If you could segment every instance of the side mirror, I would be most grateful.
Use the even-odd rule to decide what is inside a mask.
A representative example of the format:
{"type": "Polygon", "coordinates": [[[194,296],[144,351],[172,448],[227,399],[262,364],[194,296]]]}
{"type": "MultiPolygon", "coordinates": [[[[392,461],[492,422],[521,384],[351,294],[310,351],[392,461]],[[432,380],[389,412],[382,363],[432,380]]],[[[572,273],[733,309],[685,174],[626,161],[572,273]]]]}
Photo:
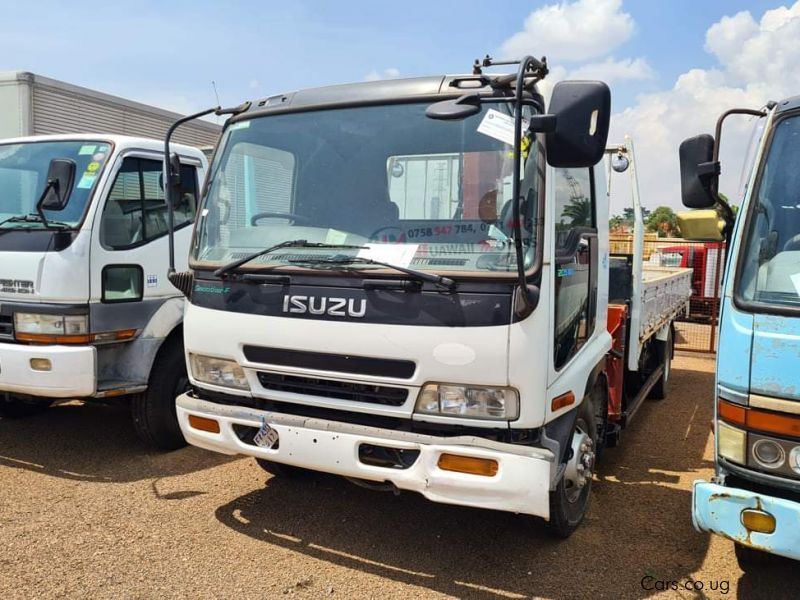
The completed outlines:
{"type": "Polygon", "coordinates": [[[76,163],[69,159],[55,158],[50,161],[47,176],[46,187],[37,204],[37,210],[41,211],[43,210],[58,211],[65,209],[71,195],[75,177],[76,169],[76,163]]]}
{"type": "Polygon", "coordinates": [[[556,117],[555,130],[546,134],[547,161],[552,167],[567,168],[579,168],[595,166],[603,157],[609,133],[611,98],[608,86],[604,83],[597,81],[563,81],[556,84],[553,90],[548,113],[556,117]]]}
{"type": "Polygon", "coordinates": [[[474,115],[480,112],[481,108],[480,96],[474,94],[462,96],[456,99],[445,100],[429,105],[426,109],[426,117],[439,120],[457,120],[466,118],[474,115]]]}
{"type": "Polygon", "coordinates": [[[713,137],[707,133],[684,140],[679,147],[682,201],[687,208],[694,209],[704,209],[713,207],[716,202],[716,191],[720,168],[719,162],[713,162],[714,146],[715,142],[713,137]]]}
{"type": "Polygon", "coordinates": [[[683,238],[691,241],[723,241],[726,224],[725,220],[720,217],[716,210],[712,209],[696,210],[678,213],[677,218],[678,227],[683,238]]]}

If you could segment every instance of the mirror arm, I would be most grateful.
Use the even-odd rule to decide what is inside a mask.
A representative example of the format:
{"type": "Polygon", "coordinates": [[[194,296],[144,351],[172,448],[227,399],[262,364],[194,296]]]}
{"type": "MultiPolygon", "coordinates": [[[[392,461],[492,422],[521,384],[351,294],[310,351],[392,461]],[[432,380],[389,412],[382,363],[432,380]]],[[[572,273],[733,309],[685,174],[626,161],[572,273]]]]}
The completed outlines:
{"type": "Polygon", "coordinates": [[[35,206],[37,213],[41,219],[43,224],[47,228],[48,226],[48,222],[43,210],[42,204],[48,193],[51,189],[55,187],[56,183],[55,179],[48,179],[45,187],[42,193],[35,206]]]}
{"type": "Polygon", "coordinates": [[[170,143],[172,135],[179,126],[185,123],[212,113],[225,114],[217,111],[222,111],[221,107],[217,106],[194,114],[180,118],[169,127],[165,135],[164,146],[164,190],[168,213],[168,241],[169,245],[168,249],[169,259],[168,276],[175,273],[174,228],[173,192],[175,186],[179,181],[180,172],[175,172],[171,163],[171,159],[170,143]]]}
{"type": "Polygon", "coordinates": [[[521,180],[521,169],[520,160],[522,152],[521,148],[522,124],[523,94],[526,74],[530,68],[536,68],[541,66],[541,62],[529,55],[520,60],[516,81],[514,111],[514,139],[513,160],[512,203],[514,224],[514,240],[518,277],[519,295],[524,305],[517,313],[522,317],[529,315],[535,308],[538,302],[538,290],[532,289],[527,284],[522,243],[521,204],[520,194],[521,180]]]}
{"type": "Polygon", "coordinates": [[[730,238],[735,220],[735,216],[731,207],[718,193],[718,185],[721,166],[719,158],[721,143],[722,126],[726,118],[735,114],[763,117],[767,115],[767,111],[742,108],[735,108],[724,112],[718,119],[716,124],[712,159],[711,163],[701,163],[698,167],[698,175],[702,178],[711,178],[710,188],[713,199],[722,209],[725,226],[723,233],[726,240],[726,244],[730,244],[730,238]]]}

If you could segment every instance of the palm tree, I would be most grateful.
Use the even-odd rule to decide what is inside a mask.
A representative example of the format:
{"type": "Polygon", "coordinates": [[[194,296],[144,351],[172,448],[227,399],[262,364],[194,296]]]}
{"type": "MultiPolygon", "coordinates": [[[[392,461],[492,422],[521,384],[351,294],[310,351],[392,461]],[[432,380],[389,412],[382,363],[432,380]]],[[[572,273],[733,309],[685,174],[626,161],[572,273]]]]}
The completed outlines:
{"type": "Polygon", "coordinates": [[[567,218],[571,219],[571,226],[590,226],[592,221],[592,209],[590,199],[585,197],[578,197],[571,199],[569,204],[565,206],[562,212],[562,219],[567,218]]]}

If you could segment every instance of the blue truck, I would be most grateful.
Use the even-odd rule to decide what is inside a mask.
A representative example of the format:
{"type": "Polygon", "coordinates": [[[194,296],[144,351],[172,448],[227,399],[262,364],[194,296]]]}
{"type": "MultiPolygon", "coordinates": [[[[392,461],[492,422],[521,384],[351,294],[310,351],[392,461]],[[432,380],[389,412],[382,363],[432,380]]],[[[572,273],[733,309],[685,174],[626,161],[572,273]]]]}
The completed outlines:
{"type": "Polygon", "coordinates": [[[678,217],[683,236],[695,240],[727,240],[728,253],[724,277],[715,386],[715,475],[711,481],[695,481],[693,495],[693,522],[696,529],[721,535],[733,541],[740,566],[745,570],[768,561],[771,553],[800,561],[800,167],[800,96],[768,104],[762,109],[731,109],[718,118],[715,136],[701,135],[685,140],[679,148],[683,205],[691,210],[678,217]],[[746,184],[737,218],[718,189],[720,171],[719,148],[723,121],[732,114],[755,117],[755,129],[744,171],[746,184]]]}

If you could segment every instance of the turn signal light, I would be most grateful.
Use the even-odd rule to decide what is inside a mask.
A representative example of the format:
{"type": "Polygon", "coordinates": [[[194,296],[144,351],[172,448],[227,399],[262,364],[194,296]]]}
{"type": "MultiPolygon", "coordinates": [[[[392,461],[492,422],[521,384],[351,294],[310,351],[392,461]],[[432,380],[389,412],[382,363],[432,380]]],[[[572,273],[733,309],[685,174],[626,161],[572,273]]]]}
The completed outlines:
{"type": "Polygon", "coordinates": [[[553,413],[565,407],[572,405],[575,401],[575,397],[572,392],[568,392],[553,399],[551,403],[551,409],[553,413]]]}
{"type": "Polygon", "coordinates": [[[129,329],[91,334],[68,335],[16,332],[15,337],[18,341],[39,344],[88,344],[94,342],[103,342],[124,341],[132,339],[136,334],[137,329],[129,329]]]}
{"type": "Polygon", "coordinates": [[[498,471],[498,464],[496,460],[474,457],[468,457],[445,453],[439,456],[438,467],[443,470],[451,471],[483,476],[492,477],[496,475],[498,471]]]}
{"type": "Polygon", "coordinates": [[[49,359],[45,358],[31,358],[29,362],[32,369],[36,371],[48,372],[52,370],[52,363],[49,359]]]}
{"type": "Polygon", "coordinates": [[[219,422],[213,419],[193,415],[189,415],[188,420],[191,427],[195,429],[212,433],[220,433],[220,427],[219,422]]]}
{"type": "Polygon", "coordinates": [[[776,529],[776,521],[774,516],[764,511],[755,509],[744,509],[741,514],[741,522],[747,530],[765,534],[772,534],[776,529]]]}
{"type": "Polygon", "coordinates": [[[719,399],[718,412],[720,418],[725,421],[749,429],[779,434],[797,438],[800,438],[800,416],[774,413],[751,408],[746,408],[719,399]]]}

